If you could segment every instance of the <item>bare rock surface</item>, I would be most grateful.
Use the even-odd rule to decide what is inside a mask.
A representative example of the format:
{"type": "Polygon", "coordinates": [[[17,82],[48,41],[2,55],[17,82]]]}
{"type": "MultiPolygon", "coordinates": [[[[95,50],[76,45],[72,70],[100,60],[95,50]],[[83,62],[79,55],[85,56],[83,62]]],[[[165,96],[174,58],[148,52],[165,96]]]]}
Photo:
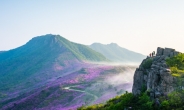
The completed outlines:
{"type": "Polygon", "coordinates": [[[147,57],[147,58],[143,60],[139,67],[140,68],[137,68],[134,75],[134,79],[132,91],[133,94],[136,95],[140,94],[142,90],[147,90],[150,94],[151,99],[154,99],[162,95],[166,95],[171,92],[174,91],[176,82],[175,78],[171,75],[171,71],[169,67],[167,66],[166,61],[167,58],[172,57],[180,53],[174,50],[176,49],[166,48],[162,48],[158,47],[156,56],[151,57],[147,57]],[[149,60],[151,60],[151,65],[149,68],[145,68],[145,62],[149,60]]]}

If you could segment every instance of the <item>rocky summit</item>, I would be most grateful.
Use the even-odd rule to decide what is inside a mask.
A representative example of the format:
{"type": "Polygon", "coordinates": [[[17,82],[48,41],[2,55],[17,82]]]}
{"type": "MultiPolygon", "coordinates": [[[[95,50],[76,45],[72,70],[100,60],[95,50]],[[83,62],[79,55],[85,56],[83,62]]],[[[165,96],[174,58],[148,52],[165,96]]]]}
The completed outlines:
{"type": "Polygon", "coordinates": [[[176,49],[166,48],[162,48],[158,47],[157,50],[156,55],[151,56],[153,57],[148,57],[142,61],[142,62],[139,67],[139,68],[136,69],[134,76],[134,80],[133,84],[132,93],[135,95],[137,95],[144,91],[146,91],[148,92],[151,99],[154,99],[160,96],[165,96],[169,93],[175,90],[177,79],[171,75],[171,71],[169,67],[166,63],[166,59],[174,56],[179,54],[180,52],[174,50],[176,49]]]}

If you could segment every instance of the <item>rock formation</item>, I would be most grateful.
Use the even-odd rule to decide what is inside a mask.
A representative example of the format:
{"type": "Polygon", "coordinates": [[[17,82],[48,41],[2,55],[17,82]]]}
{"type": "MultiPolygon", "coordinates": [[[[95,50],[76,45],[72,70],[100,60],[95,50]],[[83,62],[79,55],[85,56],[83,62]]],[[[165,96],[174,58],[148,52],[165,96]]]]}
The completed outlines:
{"type": "Polygon", "coordinates": [[[135,95],[139,94],[143,91],[147,90],[151,98],[154,99],[162,95],[166,95],[174,90],[176,86],[176,78],[173,77],[169,68],[166,63],[166,59],[170,57],[172,57],[180,53],[174,50],[176,49],[164,48],[166,49],[158,47],[156,56],[150,57],[148,57],[142,61],[141,65],[136,70],[134,75],[134,79],[132,93],[135,95]]]}

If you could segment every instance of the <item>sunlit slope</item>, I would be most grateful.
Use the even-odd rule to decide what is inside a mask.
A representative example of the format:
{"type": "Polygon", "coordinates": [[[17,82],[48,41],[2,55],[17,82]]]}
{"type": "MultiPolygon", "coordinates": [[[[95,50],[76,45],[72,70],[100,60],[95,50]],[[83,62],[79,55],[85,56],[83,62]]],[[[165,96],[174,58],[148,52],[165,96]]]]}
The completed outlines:
{"type": "Polygon", "coordinates": [[[137,63],[141,62],[146,56],[142,55],[142,54],[131,51],[127,49],[121,47],[114,43],[108,44],[106,45],[98,43],[93,43],[93,44],[89,46],[89,47],[102,54],[107,58],[111,60],[112,61],[116,62],[131,63],[135,63],[133,62],[137,63]]]}

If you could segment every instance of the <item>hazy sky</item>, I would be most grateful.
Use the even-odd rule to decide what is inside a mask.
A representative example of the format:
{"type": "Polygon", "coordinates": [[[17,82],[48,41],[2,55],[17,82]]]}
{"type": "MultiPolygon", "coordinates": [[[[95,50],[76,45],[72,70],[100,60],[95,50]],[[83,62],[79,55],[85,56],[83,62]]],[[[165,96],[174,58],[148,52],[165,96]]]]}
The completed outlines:
{"type": "Polygon", "coordinates": [[[33,37],[50,33],[54,34],[58,34],[66,38],[71,41],[88,45],[94,42],[99,42],[105,44],[111,43],[112,42],[116,43],[122,47],[147,55],[158,47],[169,47],[184,52],[184,0],[0,0],[0,50],[6,50],[14,48],[20,46],[24,44],[33,37]]]}

